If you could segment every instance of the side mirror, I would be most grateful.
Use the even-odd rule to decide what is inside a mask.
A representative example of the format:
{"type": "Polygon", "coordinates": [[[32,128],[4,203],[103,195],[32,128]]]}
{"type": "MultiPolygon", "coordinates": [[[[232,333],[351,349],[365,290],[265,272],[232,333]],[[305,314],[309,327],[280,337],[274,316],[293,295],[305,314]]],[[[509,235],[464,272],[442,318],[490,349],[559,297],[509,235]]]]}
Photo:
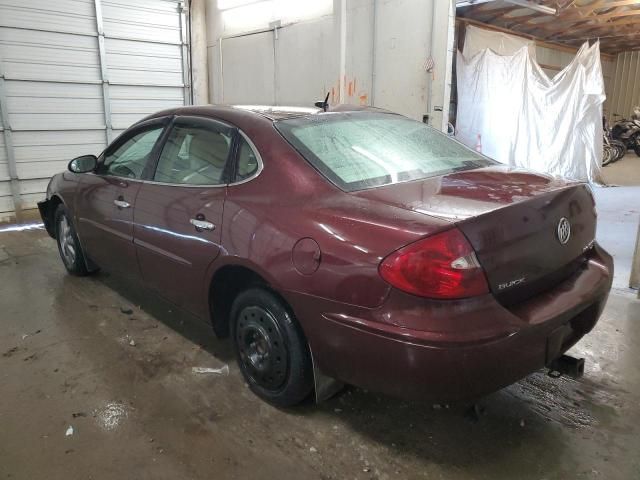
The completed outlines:
{"type": "Polygon", "coordinates": [[[74,159],[69,162],[68,166],[68,170],[74,173],[86,173],[94,171],[97,167],[98,161],[97,157],[94,155],[84,155],[74,159]]]}

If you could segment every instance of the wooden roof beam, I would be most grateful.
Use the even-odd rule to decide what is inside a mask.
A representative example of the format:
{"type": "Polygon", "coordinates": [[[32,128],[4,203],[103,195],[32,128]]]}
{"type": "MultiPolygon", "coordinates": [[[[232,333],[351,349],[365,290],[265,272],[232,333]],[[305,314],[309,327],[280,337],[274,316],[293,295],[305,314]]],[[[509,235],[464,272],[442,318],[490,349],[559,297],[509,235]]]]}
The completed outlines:
{"type": "Polygon", "coordinates": [[[542,18],[548,18],[539,13],[534,14],[525,15],[519,16],[505,17],[504,20],[508,22],[511,27],[518,26],[523,24],[527,24],[534,20],[542,18]]]}
{"type": "Polygon", "coordinates": [[[496,10],[500,10],[497,15],[492,15],[491,17],[487,17],[483,20],[489,23],[494,23],[492,22],[500,21],[507,14],[521,9],[521,7],[512,5],[509,7],[505,7],[500,9],[496,9],[496,10]]]}
{"type": "MultiPolygon", "coordinates": [[[[606,42],[608,43],[616,41],[620,41],[640,39],[640,32],[625,32],[627,33],[614,34],[607,36],[600,37],[599,39],[601,43],[606,42]]],[[[583,39],[575,38],[574,41],[585,41],[589,39],[583,39]]]]}
{"type": "Polygon", "coordinates": [[[612,1],[604,0],[597,0],[588,5],[578,6],[573,6],[572,8],[561,11],[559,15],[560,16],[567,19],[578,18],[583,18],[598,12],[595,10],[600,10],[621,7],[638,4],[638,0],[616,0],[612,1]]]}
{"type": "MultiPolygon", "coordinates": [[[[555,18],[564,19],[573,19],[571,18],[582,19],[590,15],[596,10],[621,6],[637,3],[637,0],[618,0],[612,2],[608,0],[595,0],[588,5],[574,6],[559,11],[555,18]]],[[[529,23],[533,20],[541,18],[546,18],[537,13],[519,17],[512,18],[517,22],[509,25],[513,26],[517,26],[525,23],[529,23]]]]}
{"type": "MultiPolygon", "coordinates": [[[[551,41],[557,41],[562,42],[574,38],[579,38],[594,39],[608,34],[615,29],[611,27],[595,26],[589,27],[591,28],[577,29],[570,31],[559,32],[555,34],[546,37],[551,41]]],[[[622,28],[621,26],[616,28],[622,28]]]]}
{"type": "Polygon", "coordinates": [[[562,18],[561,16],[552,22],[547,22],[548,26],[543,24],[546,30],[550,30],[551,29],[556,30],[563,25],[565,29],[567,24],[577,24],[592,21],[598,21],[615,18],[634,16],[640,16],[640,8],[637,9],[628,9],[620,11],[616,11],[612,13],[600,14],[579,19],[571,19],[567,20],[562,18]]]}
{"type": "Polygon", "coordinates": [[[622,7],[614,7],[616,8],[606,10],[606,13],[595,13],[589,16],[578,18],[573,18],[559,17],[555,22],[547,22],[541,25],[543,29],[548,30],[552,28],[557,29],[557,25],[560,23],[566,24],[562,31],[566,31],[574,27],[581,28],[580,26],[586,23],[593,24],[594,26],[598,24],[604,24],[615,18],[618,16],[634,16],[640,14],[640,10],[627,10],[622,7]]]}
{"type": "Polygon", "coordinates": [[[495,1],[487,1],[489,2],[484,2],[470,7],[464,10],[464,15],[474,16],[482,12],[492,10],[495,5],[495,1]]]}
{"type": "MultiPolygon", "coordinates": [[[[484,23],[476,20],[462,17],[456,18],[456,23],[461,23],[475,26],[489,30],[497,31],[513,35],[535,41],[539,45],[548,48],[575,54],[578,48],[555,42],[546,41],[540,37],[498,26],[484,23]]],[[[614,58],[610,55],[604,54],[605,57],[610,60],[614,58]]]]}
{"type": "Polygon", "coordinates": [[[576,38],[576,35],[579,35],[579,38],[597,38],[607,34],[611,31],[631,26],[640,25],[640,18],[629,18],[616,22],[604,23],[597,25],[593,25],[586,28],[582,28],[577,31],[562,31],[548,37],[551,40],[556,41],[561,41],[567,38],[576,38]]]}
{"type": "MultiPolygon", "coordinates": [[[[569,24],[577,24],[584,21],[597,20],[597,14],[591,15],[588,13],[577,15],[570,15],[564,12],[562,12],[554,16],[527,15],[524,22],[523,18],[513,17],[514,22],[509,24],[510,27],[515,28],[519,27],[532,28],[542,27],[550,25],[556,25],[560,22],[565,22],[569,24]],[[543,20],[539,22],[534,22],[534,20],[543,20]]],[[[591,12],[600,8],[609,7],[606,5],[596,5],[591,12]]]]}

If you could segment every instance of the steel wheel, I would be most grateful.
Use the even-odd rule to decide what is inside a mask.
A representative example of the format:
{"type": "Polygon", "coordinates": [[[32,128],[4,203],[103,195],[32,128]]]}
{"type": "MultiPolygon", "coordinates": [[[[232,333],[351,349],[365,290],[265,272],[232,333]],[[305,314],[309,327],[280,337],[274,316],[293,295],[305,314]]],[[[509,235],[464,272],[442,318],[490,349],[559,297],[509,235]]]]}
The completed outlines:
{"type": "Polygon", "coordinates": [[[75,243],[75,239],[73,237],[72,231],[68,221],[66,215],[61,215],[59,218],[58,233],[58,240],[60,244],[60,250],[64,263],[68,268],[72,268],[76,261],[77,255],[75,243]]]}
{"type": "Polygon", "coordinates": [[[299,403],[309,396],[313,388],[313,368],[308,343],[301,328],[288,305],[272,291],[257,286],[243,291],[235,297],[230,313],[231,335],[239,367],[250,389],[263,400],[280,407],[288,407],[299,403]]]}
{"type": "Polygon", "coordinates": [[[277,322],[271,313],[259,306],[249,306],[240,311],[236,332],[235,339],[240,359],[250,379],[256,384],[269,391],[277,391],[283,386],[287,378],[289,367],[289,358],[284,337],[277,322]]]}

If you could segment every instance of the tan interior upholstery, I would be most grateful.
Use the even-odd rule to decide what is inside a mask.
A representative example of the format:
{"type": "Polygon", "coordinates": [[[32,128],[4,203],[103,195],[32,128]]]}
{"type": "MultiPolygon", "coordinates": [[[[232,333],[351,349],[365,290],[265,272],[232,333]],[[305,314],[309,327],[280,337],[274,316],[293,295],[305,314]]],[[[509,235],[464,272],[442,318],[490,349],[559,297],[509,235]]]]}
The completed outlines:
{"type": "Polygon", "coordinates": [[[189,152],[189,158],[191,162],[191,167],[194,169],[202,168],[205,164],[209,164],[218,169],[223,170],[229,149],[227,140],[222,134],[215,132],[200,130],[192,137],[189,152]]]}

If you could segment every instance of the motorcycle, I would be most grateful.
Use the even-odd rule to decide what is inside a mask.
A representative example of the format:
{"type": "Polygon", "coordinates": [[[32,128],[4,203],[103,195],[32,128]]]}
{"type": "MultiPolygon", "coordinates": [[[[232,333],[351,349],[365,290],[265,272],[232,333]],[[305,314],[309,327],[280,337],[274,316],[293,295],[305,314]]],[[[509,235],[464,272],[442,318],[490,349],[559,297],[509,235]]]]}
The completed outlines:
{"type": "Polygon", "coordinates": [[[604,166],[617,161],[623,157],[628,149],[623,142],[613,139],[611,130],[605,117],[603,115],[603,158],[602,165],[604,166]]]}
{"type": "MultiPolygon", "coordinates": [[[[640,106],[636,106],[631,116],[631,119],[622,119],[616,122],[611,131],[612,138],[621,142],[624,144],[626,149],[633,149],[636,155],[640,156],[640,106]]],[[[621,117],[621,115],[613,113],[613,117],[621,117]]]]}

